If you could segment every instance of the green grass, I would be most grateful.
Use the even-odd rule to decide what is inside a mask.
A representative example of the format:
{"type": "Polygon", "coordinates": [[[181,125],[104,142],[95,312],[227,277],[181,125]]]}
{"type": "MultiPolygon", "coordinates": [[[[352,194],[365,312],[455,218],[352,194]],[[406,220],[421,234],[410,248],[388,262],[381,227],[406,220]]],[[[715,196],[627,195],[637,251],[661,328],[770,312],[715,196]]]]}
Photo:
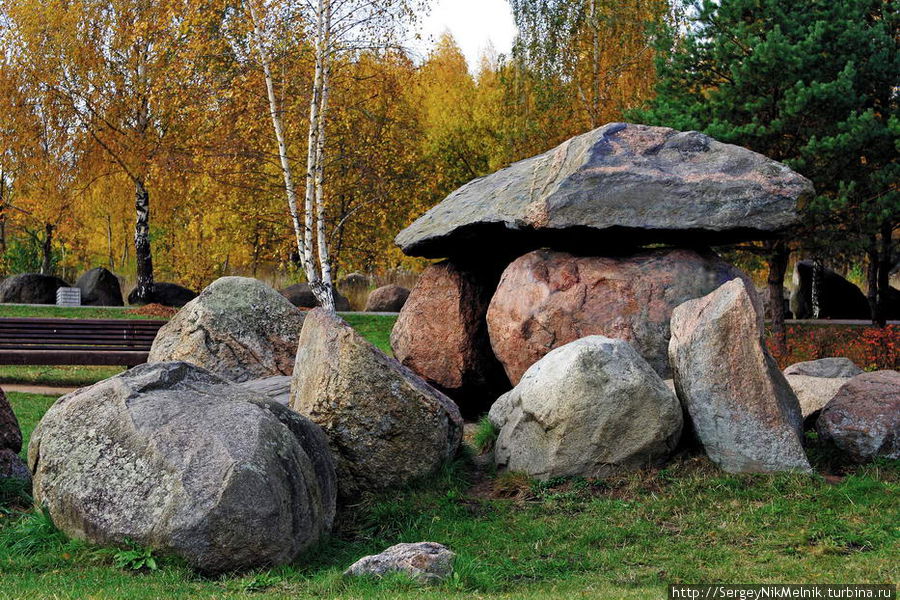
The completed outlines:
{"type": "Polygon", "coordinates": [[[125,367],[97,366],[38,366],[0,365],[0,384],[14,384],[44,386],[79,387],[90,385],[100,380],[105,379],[123,371],[125,367]]]}
{"type": "MultiPolygon", "coordinates": [[[[210,580],[194,575],[176,559],[156,556],[160,570],[136,572],[115,566],[122,554],[67,540],[55,533],[41,513],[7,513],[0,520],[0,598],[371,598],[375,599],[504,598],[665,598],[667,584],[707,582],[898,583],[900,470],[896,461],[852,469],[840,480],[798,475],[756,476],[723,474],[702,457],[680,457],[664,469],[622,476],[602,482],[572,479],[539,484],[513,474],[486,475],[462,458],[428,481],[364,501],[343,516],[335,533],[294,565],[210,580]],[[398,577],[379,581],[344,580],[340,572],[358,558],[398,542],[423,540],[447,543],[458,555],[455,579],[443,585],[423,590],[398,577]]],[[[23,394],[9,394],[26,436],[54,398],[23,394]]]]}
{"type": "Polygon", "coordinates": [[[13,318],[70,318],[93,319],[160,319],[160,317],[138,315],[130,313],[129,309],[135,307],[63,307],[40,305],[20,305],[0,304],[0,317],[13,318]]]}
{"type": "Polygon", "coordinates": [[[381,315],[375,315],[364,313],[341,313],[340,316],[369,341],[389,355],[393,355],[390,344],[390,333],[397,319],[397,316],[381,315]]]}

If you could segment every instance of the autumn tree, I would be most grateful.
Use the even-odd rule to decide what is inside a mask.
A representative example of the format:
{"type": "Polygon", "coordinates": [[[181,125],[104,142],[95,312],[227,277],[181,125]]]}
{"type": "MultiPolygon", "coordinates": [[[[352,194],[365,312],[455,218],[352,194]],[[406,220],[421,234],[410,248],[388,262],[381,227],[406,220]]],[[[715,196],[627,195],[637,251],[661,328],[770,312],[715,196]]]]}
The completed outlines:
{"type": "Polygon", "coordinates": [[[45,2],[5,0],[6,35],[16,68],[25,73],[31,90],[42,92],[68,111],[73,127],[80,127],[132,184],[135,214],[134,244],[137,273],[136,300],[151,299],[154,280],[150,230],[150,176],[175,145],[173,132],[178,128],[184,106],[202,99],[203,82],[194,66],[199,51],[194,33],[204,30],[203,20],[215,14],[209,5],[183,0],[49,0],[45,2]]]}
{"type": "MultiPolygon", "coordinates": [[[[567,137],[621,118],[624,111],[638,106],[651,96],[655,80],[653,30],[671,16],[668,0],[509,0],[519,32],[513,50],[513,61],[508,76],[513,99],[525,116],[552,112],[558,128],[561,121],[564,125],[560,135],[567,137]]],[[[522,122],[523,130],[529,125],[522,122]]]]}

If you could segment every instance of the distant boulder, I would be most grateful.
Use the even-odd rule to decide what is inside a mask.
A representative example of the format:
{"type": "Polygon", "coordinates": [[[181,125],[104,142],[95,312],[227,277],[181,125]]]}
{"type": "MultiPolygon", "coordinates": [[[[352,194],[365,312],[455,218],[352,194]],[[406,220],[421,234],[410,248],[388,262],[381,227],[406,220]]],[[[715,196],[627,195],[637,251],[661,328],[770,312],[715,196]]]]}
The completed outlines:
{"type": "Polygon", "coordinates": [[[33,304],[56,304],[56,294],[58,289],[62,287],[70,287],[68,283],[58,277],[32,273],[12,275],[0,284],[0,303],[33,304]]]}
{"type": "MultiPolygon", "coordinates": [[[[832,270],[822,267],[819,294],[819,310],[818,319],[871,319],[871,311],[867,298],[859,288],[832,270]]],[[[796,319],[809,319],[814,317],[814,310],[812,301],[814,268],[812,261],[799,261],[795,267],[793,278],[794,287],[790,298],[791,311],[796,319]]]]}
{"type": "MultiPolygon", "coordinates": [[[[299,283],[290,286],[280,291],[293,305],[300,308],[311,309],[320,306],[308,283],[299,283]]],[[[351,307],[348,299],[334,289],[335,310],[342,312],[350,311],[351,307]]]]}
{"type": "Polygon", "coordinates": [[[344,288],[349,288],[364,289],[369,287],[372,283],[370,277],[364,274],[358,272],[354,272],[349,274],[345,277],[338,281],[338,286],[344,288]]]}
{"type": "Polygon", "coordinates": [[[174,283],[156,282],[150,295],[145,301],[139,301],[137,295],[137,288],[130,293],[128,297],[128,302],[130,305],[143,304],[159,304],[165,306],[180,308],[192,300],[197,297],[197,293],[189,289],[174,283]]]}
{"type": "Polygon", "coordinates": [[[81,305],[96,306],[123,306],[124,302],[120,284],[118,277],[110,271],[103,267],[98,267],[85,272],[76,282],[76,287],[81,289],[81,305]]]}
{"type": "Polygon", "coordinates": [[[856,376],[864,372],[851,360],[844,357],[828,357],[820,359],[795,363],[784,369],[784,375],[795,375],[822,378],[847,378],[856,376]]]}
{"type": "Polygon", "coordinates": [[[399,312],[403,307],[410,294],[410,290],[397,285],[392,284],[380,287],[372,291],[367,298],[365,309],[366,312],[399,312]]]}

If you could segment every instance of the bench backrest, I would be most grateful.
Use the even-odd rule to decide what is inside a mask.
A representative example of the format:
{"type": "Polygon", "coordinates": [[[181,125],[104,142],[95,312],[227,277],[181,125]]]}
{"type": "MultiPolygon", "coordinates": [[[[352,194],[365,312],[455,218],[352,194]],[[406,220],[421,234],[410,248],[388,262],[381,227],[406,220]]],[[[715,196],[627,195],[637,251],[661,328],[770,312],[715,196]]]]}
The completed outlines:
{"type": "Polygon", "coordinates": [[[158,331],[167,321],[162,320],[120,320],[21,318],[0,318],[0,350],[65,350],[116,351],[123,350],[148,351],[158,331]]]}

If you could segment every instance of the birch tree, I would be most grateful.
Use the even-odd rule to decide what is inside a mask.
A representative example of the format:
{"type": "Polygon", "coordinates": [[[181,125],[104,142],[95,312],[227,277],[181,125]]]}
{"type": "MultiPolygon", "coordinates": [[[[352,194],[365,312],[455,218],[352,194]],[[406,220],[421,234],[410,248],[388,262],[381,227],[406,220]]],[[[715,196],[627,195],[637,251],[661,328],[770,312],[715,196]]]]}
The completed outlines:
{"type": "Polygon", "coordinates": [[[260,65],[264,74],[269,113],[272,122],[287,202],[293,225],[300,262],[313,293],[324,309],[334,312],[334,292],[329,245],[330,233],[327,226],[329,145],[327,136],[329,103],[332,90],[332,80],[336,68],[351,61],[360,52],[369,52],[396,47],[400,36],[415,17],[416,11],[425,7],[423,0],[312,0],[308,2],[255,4],[250,0],[247,6],[260,65]],[[277,95],[271,48],[276,42],[266,30],[266,24],[286,15],[302,15],[311,51],[311,80],[309,94],[302,216],[297,193],[290,147],[286,134],[284,105],[277,95]]]}

